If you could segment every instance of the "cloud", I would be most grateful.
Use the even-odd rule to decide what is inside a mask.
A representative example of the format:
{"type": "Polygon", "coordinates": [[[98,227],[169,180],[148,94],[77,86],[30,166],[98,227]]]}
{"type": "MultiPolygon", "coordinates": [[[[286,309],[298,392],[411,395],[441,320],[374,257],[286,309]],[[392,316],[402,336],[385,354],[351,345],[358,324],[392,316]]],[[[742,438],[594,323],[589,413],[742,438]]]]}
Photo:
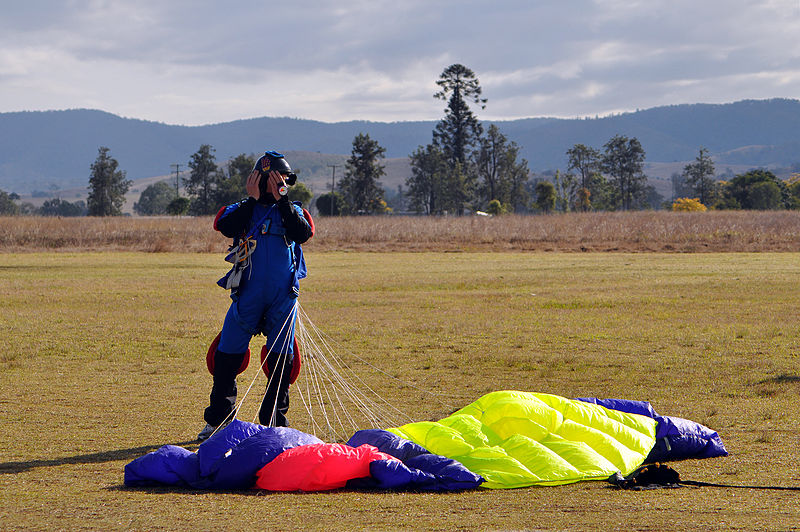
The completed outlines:
{"type": "Polygon", "coordinates": [[[455,1],[307,0],[277,4],[248,0],[225,5],[210,0],[57,2],[33,0],[8,5],[0,22],[0,111],[94,107],[124,115],[173,123],[198,124],[258,116],[290,116],[332,121],[358,119],[381,120],[437,119],[444,106],[432,98],[437,77],[450,63],[461,62],[477,73],[489,102],[481,118],[504,119],[528,116],[584,116],[674,103],[732,101],[744,98],[797,97],[800,92],[800,5],[797,1],[577,0],[572,2],[501,0],[490,5],[474,0],[455,1]]]}

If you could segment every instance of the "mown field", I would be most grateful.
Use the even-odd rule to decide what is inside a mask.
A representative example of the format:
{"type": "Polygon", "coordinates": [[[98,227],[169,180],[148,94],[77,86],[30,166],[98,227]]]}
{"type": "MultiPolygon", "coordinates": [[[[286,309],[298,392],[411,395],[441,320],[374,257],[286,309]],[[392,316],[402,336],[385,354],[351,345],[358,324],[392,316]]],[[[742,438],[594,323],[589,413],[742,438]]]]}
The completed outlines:
{"type": "MultiPolygon", "coordinates": [[[[125,463],[168,442],[193,448],[211,382],[202,358],[227,309],[228,295],[213,283],[226,269],[220,253],[66,252],[5,252],[0,255],[0,365],[2,376],[0,448],[0,529],[256,530],[261,529],[451,529],[786,530],[800,527],[798,492],[713,488],[619,492],[598,481],[565,486],[446,494],[339,491],[315,494],[246,492],[212,493],[167,488],[127,489],[121,485],[125,463]]],[[[516,389],[575,396],[615,397],[650,400],[659,413],[694,419],[719,431],[731,454],[725,458],[675,463],[684,479],[735,484],[800,486],[798,445],[800,374],[800,253],[659,253],[387,252],[329,251],[320,243],[306,248],[310,275],[303,285],[302,305],[316,324],[336,341],[339,351],[359,356],[391,375],[365,371],[362,378],[413,420],[437,419],[491,390],[516,389]]],[[[294,395],[290,422],[303,427],[306,414],[294,395]]]]}

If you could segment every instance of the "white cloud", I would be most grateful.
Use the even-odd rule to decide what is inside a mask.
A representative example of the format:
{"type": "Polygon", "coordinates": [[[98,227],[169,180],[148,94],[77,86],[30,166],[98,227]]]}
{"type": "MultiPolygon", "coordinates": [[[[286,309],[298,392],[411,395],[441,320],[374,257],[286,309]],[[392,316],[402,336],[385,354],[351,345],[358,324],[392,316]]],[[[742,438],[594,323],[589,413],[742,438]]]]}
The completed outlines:
{"type": "Polygon", "coordinates": [[[556,1],[499,0],[490,6],[476,0],[434,2],[371,0],[307,0],[275,5],[255,0],[224,4],[208,0],[55,2],[31,0],[5,6],[0,28],[0,111],[94,107],[124,115],[173,123],[198,124],[258,116],[290,116],[332,121],[359,119],[382,120],[437,119],[444,106],[432,98],[439,72],[456,61],[476,71],[489,103],[481,118],[502,119],[529,116],[581,116],[684,102],[721,102],[747,98],[796,97],[800,96],[800,4],[795,0],[719,0],[702,2],[683,0],[596,0],[556,1]]]}

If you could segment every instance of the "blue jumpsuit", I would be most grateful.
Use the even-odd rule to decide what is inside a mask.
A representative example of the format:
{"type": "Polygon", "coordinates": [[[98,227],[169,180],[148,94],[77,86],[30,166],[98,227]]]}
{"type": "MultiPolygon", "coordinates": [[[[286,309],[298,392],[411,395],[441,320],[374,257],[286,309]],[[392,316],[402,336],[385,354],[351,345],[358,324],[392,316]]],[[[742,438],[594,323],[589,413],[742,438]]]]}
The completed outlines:
{"type": "MultiPolygon", "coordinates": [[[[269,197],[264,203],[250,199],[222,208],[214,223],[215,228],[227,236],[240,240],[250,237],[256,244],[249,258],[250,264],[242,273],[238,287],[232,289],[232,302],[226,315],[214,360],[214,378],[209,407],[205,409],[204,419],[213,426],[219,426],[231,412],[236,402],[236,374],[254,334],[264,334],[269,352],[266,362],[270,375],[266,393],[258,416],[262,425],[287,426],[286,415],[289,404],[289,381],[293,360],[294,326],[296,318],[295,306],[299,292],[299,281],[306,273],[300,244],[310,238],[312,231],[299,205],[293,204],[284,198],[276,202],[269,197]]],[[[223,287],[232,271],[218,282],[223,287]]]]}

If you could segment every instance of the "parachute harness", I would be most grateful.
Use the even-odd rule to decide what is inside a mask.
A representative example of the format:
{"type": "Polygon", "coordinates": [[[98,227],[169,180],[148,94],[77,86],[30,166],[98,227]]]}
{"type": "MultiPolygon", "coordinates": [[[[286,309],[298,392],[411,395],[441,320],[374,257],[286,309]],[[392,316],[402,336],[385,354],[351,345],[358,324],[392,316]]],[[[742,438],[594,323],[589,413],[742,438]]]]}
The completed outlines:
{"type": "Polygon", "coordinates": [[[229,248],[229,253],[225,258],[226,261],[234,265],[224,279],[224,288],[236,292],[240,285],[244,271],[248,270],[248,280],[251,271],[250,266],[252,261],[251,257],[256,247],[257,243],[256,239],[250,234],[229,248]]]}
{"type": "Polygon", "coordinates": [[[295,254],[293,242],[288,239],[284,227],[273,227],[269,216],[275,205],[273,204],[261,220],[253,226],[247,234],[241,237],[237,237],[229,248],[225,261],[233,265],[231,269],[218,283],[221,287],[231,291],[232,296],[234,297],[240,285],[244,272],[248,271],[248,281],[253,273],[251,267],[252,261],[252,256],[257,244],[257,234],[277,236],[281,237],[287,247],[292,251],[292,264],[295,269],[295,254]]]}

